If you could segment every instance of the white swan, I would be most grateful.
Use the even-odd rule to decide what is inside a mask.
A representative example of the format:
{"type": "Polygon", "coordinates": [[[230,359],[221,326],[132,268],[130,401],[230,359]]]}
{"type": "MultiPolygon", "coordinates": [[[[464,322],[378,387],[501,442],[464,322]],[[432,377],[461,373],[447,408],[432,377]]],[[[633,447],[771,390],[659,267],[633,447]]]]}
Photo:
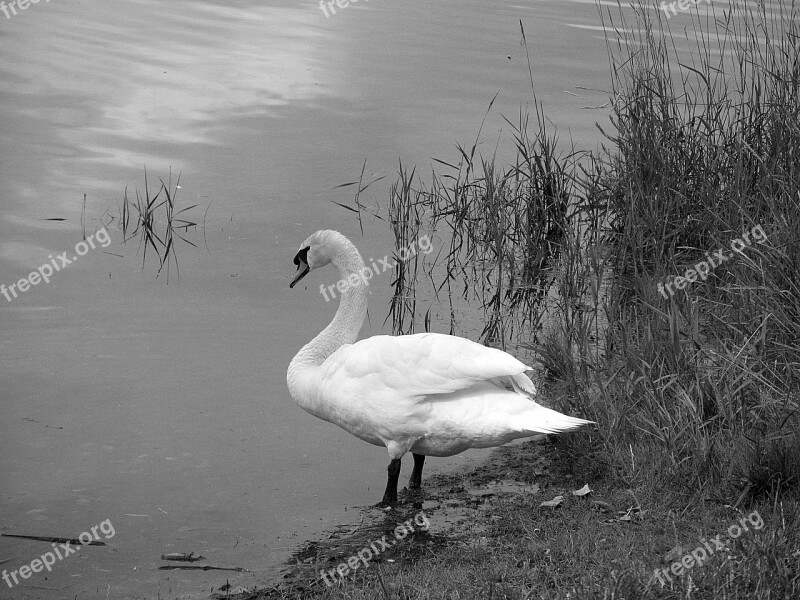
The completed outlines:
{"type": "Polygon", "coordinates": [[[524,372],[530,368],[507,353],[458,337],[434,333],[394,336],[379,335],[356,342],[367,308],[367,288],[364,263],[356,247],[343,234],[330,230],[321,230],[307,238],[293,260],[298,269],[290,288],[312,270],[330,264],[338,269],[341,281],[346,282],[335,317],[325,329],[297,353],[288,367],[287,380],[290,393],[302,408],[316,417],[334,423],[362,440],[388,449],[390,460],[387,485],[382,502],[387,505],[396,502],[401,457],[410,450],[415,458],[409,488],[420,487],[425,456],[451,456],[467,449],[499,446],[517,438],[571,430],[592,422],[567,416],[539,405],[532,399],[537,390],[524,372]]]}

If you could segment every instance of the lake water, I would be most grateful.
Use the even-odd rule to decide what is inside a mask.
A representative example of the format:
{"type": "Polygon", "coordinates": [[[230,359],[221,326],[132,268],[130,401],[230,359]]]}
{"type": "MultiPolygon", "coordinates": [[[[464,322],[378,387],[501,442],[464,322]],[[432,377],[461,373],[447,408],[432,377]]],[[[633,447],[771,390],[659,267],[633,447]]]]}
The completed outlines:
{"type": "MultiPolygon", "coordinates": [[[[357,178],[366,159],[366,179],[386,176],[361,196],[362,203],[385,205],[400,160],[426,175],[434,157],[457,162],[456,143],[471,146],[493,95],[499,94],[482,132],[480,151],[486,156],[511,145],[509,124],[532,99],[519,21],[525,25],[536,94],[565,142],[592,149],[602,139],[593,122],[607,123],[608,79],[602,31],[594,2],[554,0],[514,2],[364,0],[326,16],[316,1],[54,0],[30,5],[7,18],[0,12],[0,283],[9,286],[62,252],[74,256],[84,218],[87,234],[105,226],[112,243],[89,250],[44,282],[0,303],[2,366],[0,377],[0,533],[74,537],[107,520],[115,531],[105,548],[88,547],[11,588],[0,580],[0,598],[201,597],[229,581],[235,588],[268,582],[296,545],[326,527],[358,518],[357,506],[378,502],[384,487],[387,453],[305,413],[288,396],[284,374],[292,355],[330,320],[336,307],[318,294],[318,284],[334,282],[334,272],[316,273],[291,291],[292,258],[303,239],[319,228],[337,228],[350,237],[367,257],[385,257],[394,247],[384,223],[368,221],[363,238],[353,214],[330,202],[352,202],[352,188],[333,188],[357,178]],[[144,267],[136,240],[123,244],[117,221],[123,190],[143,189],[145,167],[151,182],[181,173],[178,207],[200,205],[190,213],[206,227],[188,236],[200,246],[178,245],[180,272],[156,277],[153,262],[144,267]],[[196,552],[213,565],[244,567],[248,573],[159,571],[161,553],[196,552]]],[[[0,569],[17,570],[51,549],[50,543],[0,537],[0,569]]],[[[383,332],[391,276],[373,281],[370,320],[361,335],[383,332]]],[[[471,452],[453,460],[428,460],[427,474],[483,455],[471,452]]]]}

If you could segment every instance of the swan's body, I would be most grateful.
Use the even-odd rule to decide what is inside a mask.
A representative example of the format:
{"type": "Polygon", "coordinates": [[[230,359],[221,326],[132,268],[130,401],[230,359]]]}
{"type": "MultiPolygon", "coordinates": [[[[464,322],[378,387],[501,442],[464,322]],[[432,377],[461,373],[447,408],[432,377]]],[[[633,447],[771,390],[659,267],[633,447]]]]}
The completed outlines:
{"type": "Polygon", "coordinates": [[[391,460],[384,503],[395,502],[401,457],[410,450],[415,456],[415,465],[410,487],[420,486],[424,456],[451,456],[467,449],[499,446],[517,438],[571,430],[591,422],[567,416],[539,405],[532,399],[537,390],[524,372],[530,368],[507,353],[459,337],[433,333],[398,336],[377,336],[355,342],[366,314],[368,288],[365,277],[357,277],[365,268],[361,256],[350,241],[336,231],[317,231],[305,241],[294,260],[299,269],[291,287],[311,270],[330,263],[339,270],[341,280],[348,282],[333,321],[315,338],[300,350],[288,366],[287,381],[291,395],[304,410],[319,418],[334,423],[359,438],[372,444],[387,447],[391,460]]]}

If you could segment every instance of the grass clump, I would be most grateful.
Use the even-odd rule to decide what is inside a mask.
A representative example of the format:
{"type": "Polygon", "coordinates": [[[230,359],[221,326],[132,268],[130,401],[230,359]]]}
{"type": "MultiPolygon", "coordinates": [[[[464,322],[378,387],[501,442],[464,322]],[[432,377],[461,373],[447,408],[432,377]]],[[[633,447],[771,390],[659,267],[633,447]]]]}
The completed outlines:
{"type": "MultiPolygon", "coordinates": [[[[580,156],[576,153],[565,156],[557,155],[557,138],[547,132],[543,113],[537,109],[539,135],[530,138],[527,116],[521,115],[518,124],[512,124],[518,161],[512,168],[502,169],[495,160],[476,157],[477,139],[469,150],[459,146],[460,160],[455,164],[437,161],[444,166],[445,173],[433,173],[429,189],[417,180],[415,170],[409,171],[401,167],[399,179],[391,189],[389,212],[398,247],[416,240],[423,230],[437,233],[443,242],[441,250],[427,266],[420,264],[421,258],[398,268],[390,313],[396,333],[410,333],[416,329],[417,282],[422,279],[428,282],[436,298],[446,303],[448,329],[453,334],[464,324],[463,311],[469,304],[479,303],[484,325],[478,337],[502,348],[516,338],[519,331],[534,331],[542,325],[540,310],[550,285],[552,271],[558,262],[573,218],[570,214],[569,201],[576,189],[574,170],[580,156]]],[[[424,320],[427,328],[431,323],[431,312],[426,312],[424,320]]]]}
{"type": "Polygon", "coordinates": [[[192,205],[179,210],[176,209],[177,193],[180,188],[180,173],[173,187],[171,180],[172,173],[170,168],[168,181],[159,178],[160,186],[153,196],[149,187],[146,168],[144,175],[145,186],[143,194],[137,187],[134,197],[130,199],[126,185],[120,210],[119,225],[122,231],[124,244],[135,238],[139,238],[139,247],[142,251],[142,269],[144,269],[149,248],[155,254],[158,264],[157,276],[166,266],[168,278],[170,261],[174,263],[178,276],[179,270],[175,242],[179,239],[196,248],[195,244],[179,232],[187,233],[190,228],[197,228],[197,223],[180,216],[198,206],[192,205]]]}
{"type": "MultiPolygon", "coordinates": [[[[715,496],[741,504],[758,485],[752,480],[761,470],[753,456],[796,445],[797,410],[800,339],[800,272],[797,267],[800,208],[800,161],[800,102],[797,83],[800,75],[800,38],[796,11],[767,13],[763,6],[752,12],[737,4],[717,22],[715,38],[697,28],[698,59],[692,64],[675,49],[646,12],[636,13],[636,23],[617,22],[617,45],[609,44],[615,96],[613,145],[617,150],[600,185],[608,202],[608,223],[598,235],[610,249],[608,265],[613,276],[606,299],[594,306],[610,316],[605,344],[606,366],[619,374],[592,388],[576,378],[575,386],[596,392],[591,402],[616,442],[606,445],[618,464],[630,443],[667,453],[669,471],[688,492],[710,486],[715,496]],[[706,278],[667,295],[658,287],[722,248],[730,258],[711,268],[706,278]],[[756,229],[766,234],[736,253],[733,241],[756,229]]],[[[794,479],[791,466],[783,460],[788,482],[794,479]]]]}

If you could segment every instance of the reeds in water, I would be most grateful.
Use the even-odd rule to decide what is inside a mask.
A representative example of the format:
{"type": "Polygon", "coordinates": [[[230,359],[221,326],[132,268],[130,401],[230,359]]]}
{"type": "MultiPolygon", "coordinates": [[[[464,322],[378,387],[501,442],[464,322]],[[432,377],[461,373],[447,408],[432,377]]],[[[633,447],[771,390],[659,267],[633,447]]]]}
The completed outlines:
{"type": "Polygon", "coordinates": [[[170,169],[168,181],[159,178],[160,185],[156,193],[151,196],[146,168],[144,174],[145,185],[143,194],[137,187],[134,198],[130,198],[126,186],[120,211],[120,225],[125,243],[134,238],[139,238],[139,247],[142,251],[142,270],[145,267],[148,251],[155,253],[158,264],[157,274],[161,273],[166,265],[168,278],[170,260],[174,263],[178,276],[179,270],[175,243],[178,238],[196,248],[194,243],[179,232],[185,233],[191,228],[197,228],[197,223],[186,219],[184,215],[197,206],[196,204],[176,210],[177,191],[180,187],[180,173],[173,187],[171,180],[172,174],[170,169]]]}

